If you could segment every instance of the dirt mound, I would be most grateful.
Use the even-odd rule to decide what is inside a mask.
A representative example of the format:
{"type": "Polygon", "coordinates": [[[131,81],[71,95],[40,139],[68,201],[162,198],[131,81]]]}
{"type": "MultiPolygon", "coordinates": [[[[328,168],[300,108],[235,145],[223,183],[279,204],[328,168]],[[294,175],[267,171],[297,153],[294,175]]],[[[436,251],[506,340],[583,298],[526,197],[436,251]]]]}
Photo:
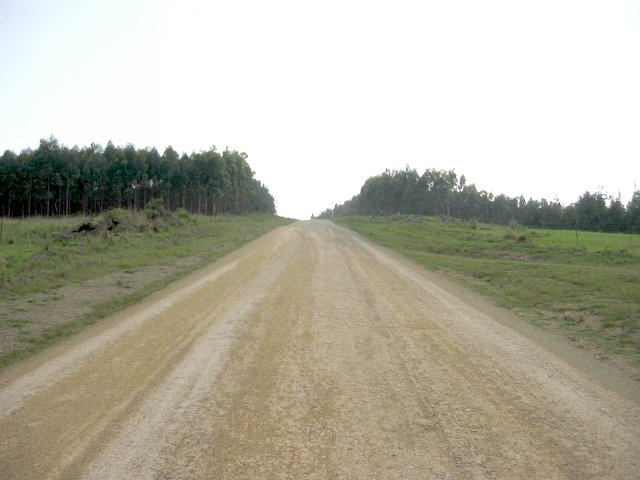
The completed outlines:
{"type": "Polygon", "coordinates": [[[101,215],[80,224],[73,228],[68,234],[60,235],[58,239],[63,240],[68,239],[69,236],[83,233],[97,235],[106,235],[108,232],[116,234],[128,231],[145,232],[149,231],[158,232],[164,229],[165,226],[178,226],[182,224],[180,218],[173,213],[165,209],[161,202],[151,201],[143,211],[132,211],[120,209],[111,210],[101,215]]]}

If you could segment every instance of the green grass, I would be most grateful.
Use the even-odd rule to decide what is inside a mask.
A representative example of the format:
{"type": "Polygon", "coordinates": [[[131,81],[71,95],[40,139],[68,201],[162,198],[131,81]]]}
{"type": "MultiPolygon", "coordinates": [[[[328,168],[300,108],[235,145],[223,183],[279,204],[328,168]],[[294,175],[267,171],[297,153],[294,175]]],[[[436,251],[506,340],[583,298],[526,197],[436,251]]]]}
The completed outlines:
{"type": "Polygon", "coordinates": [[[17,320],[8,312],[0,312],[0,331],[11,331],[20,335],[19,347],[0,352],[0,368],[5,367],[70,335],[106,316],[138,301],[174,281],[279,226],[289,224],[292,220],[276,216],[260,214],[215,217],[192,215],[185,212],[173,215],[162,211],[159,218],[152,219],[148,213],[136,213],[119,210],[91,220],[98,228],[92,233],[69,234],[74,227],[90,219],[79,217],[54,219],[36,218],[22,220],[4,219],[3,238],[0,244],[0,303],[18,299],[24,307],[12,309],[14,313],[20,312],[23,320],[17,320]],[[143,286],[124,280],[118,280],[119,287],[128,289],[128,294],[115,298],[110,298],[97,305],[87,314],[61,325],[32,326],[22,313],[28,314],[29,305],[42,304],[61,299],[55,292],[56,288],[69,284],[77,284],[118,272],[132,273],[145,267],[171,265],[188,257],[189,262],[143,286]],[[112,231],[107,230],[108,220],[116,215],[121,223],[112,231]],[[33,295],[46,293],[45,299],[33,295]]]}
{"type": "Polygon", "coordinates": [[[382,245],[387,246],[429,268],[444,273],[490,297],[499,305],[514,310],[546,328],[565,334],[582,347],[593,348],[603,356],[616,356],[640,368],[640,235],[525,229],[511,231],[508,227],[490,226],[434,217],[394,216],[390,217],[341,217],[337,222],[382,245]],[[520,242],[510,238],[510,234],[527,239],[520,242]]]}
{"type": "MultiPolygon", "coordinates": [[[[88,220],[80,217],[53,219],[5,220],[3,241],[0,245],[0,299],[9,296],[48,291],[68,283],[78,283],[114,272],[131,271],[147,266],[165,263],[186,257],[201,256],[204,261],[210,261],[228,251],[238,247],[278,226],[290,223],[289,219],[268,215],[221,216],[215,217],[182,214],[169,217],[170,221],[151,223],[145,215],[117,210],[107,217],[116,216],[122,221],[113,232],[98,228],[97,233],[84,233],[69,235],[70,229],[88,220]]],[[[106,216],[93,220],[100,226],[106,216]]]]}

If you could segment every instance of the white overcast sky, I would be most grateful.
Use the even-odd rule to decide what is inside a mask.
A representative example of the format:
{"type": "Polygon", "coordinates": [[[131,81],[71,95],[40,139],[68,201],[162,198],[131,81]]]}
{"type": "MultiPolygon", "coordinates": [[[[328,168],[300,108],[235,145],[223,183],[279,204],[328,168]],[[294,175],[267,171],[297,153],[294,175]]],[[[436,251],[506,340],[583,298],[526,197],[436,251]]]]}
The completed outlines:
{"type": "Polygon", "coordinates": [[[479,187],[494,193],[574,202],[583,191],[600,189],[627,202],[640,178],[640,0],[430,1],[288,1],[0,0],[0,151],[37,147],[39,139],[54,134],[63,144],[84,146],[93,142],[155,146],[162,152],[167,145],[189,153],[214,146],[247,152],[252,167],[274,195],[281,215],[305,219],[358,193],[365,179],[388,168],[454,169],[479,187]]]}

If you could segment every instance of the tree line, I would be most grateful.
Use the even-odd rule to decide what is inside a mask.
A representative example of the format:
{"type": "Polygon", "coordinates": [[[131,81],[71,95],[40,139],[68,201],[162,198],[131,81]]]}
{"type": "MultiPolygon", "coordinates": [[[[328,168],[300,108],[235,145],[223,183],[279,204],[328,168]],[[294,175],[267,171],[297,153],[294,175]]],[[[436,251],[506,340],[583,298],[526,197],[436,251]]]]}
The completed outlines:
{"type": "Polygon", "coordinates": [[[394,214],[443,215],[466,220],[475,219],[481,222],[508,225],[513,223],[534,228],[567,229],[620,232],[640,232],[640,191],[636,190],[627,205],[623,205],[620,199],[608,196],[601,192],[586,192],[574,203],[564,207],[559,201],[526,199],[522,197],[512,198],[502,194],[496,196],[483,190],[478,190],[473,183],[469,184],[464,175],[458,177],[454,171],[428,169],[421,175],[414,169],[407,167],[403,170],[387,170],[382,174],[367,179],[360,192],[351,199],[321,213],[317,218],[331,218],[349,215],[387,215],[394,214]]]}
{"type": "Polygon", "coordinates": [[[142,209],[150,201],[160,198],[168,210],[185,209],[191,212],[209,215],[257,212],[276,213],[275,201],[266,186],[256,179],[248,163],[246,154],[227,149],[220,153],[213,147],[208,150],[180,155],[169,145],[161,155],[155,148],[136,149],[132,144],[121,147],[110,142],[104,147],[94,143],[89,146],[68,148],[53,137],[41,140],[36,150],[26,149],[17,154],[7,149],[0,159],[0,205],[2,215],[14,217],[71,215],[76,213],[97,214],[113,208],[142,209]]]}

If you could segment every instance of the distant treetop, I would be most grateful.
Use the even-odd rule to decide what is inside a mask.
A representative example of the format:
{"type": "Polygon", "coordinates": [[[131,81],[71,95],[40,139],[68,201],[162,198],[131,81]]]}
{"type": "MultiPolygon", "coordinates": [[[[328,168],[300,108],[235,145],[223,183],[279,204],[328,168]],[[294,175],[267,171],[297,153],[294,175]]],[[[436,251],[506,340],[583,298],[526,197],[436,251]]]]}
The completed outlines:
{"type": "Polygon", "coordinates": [[[520,225],[538,228],[596,230],[619,232],[640,232],[640,191],[635,191],[630,202],[625,207],[619,199],[598,192],[592,193],[587,191],[573,204],[564,206],[557,201],[511,198],[502,194],[496,196],[483,190],[479,191],[473,183],[469,183],[464,175],[459,176],[453,171],[428,169],[421,175],[414,169],[407,167],[403,170],[387,170],[381,174],[367,179],[358,194],[341,204],[326,210],[314,218],[330,218],[349,215],[387,215],[394,214],[445,215],[466,220],[473,219],[486,223],[507,225],[515,222],[520,225]]]}

